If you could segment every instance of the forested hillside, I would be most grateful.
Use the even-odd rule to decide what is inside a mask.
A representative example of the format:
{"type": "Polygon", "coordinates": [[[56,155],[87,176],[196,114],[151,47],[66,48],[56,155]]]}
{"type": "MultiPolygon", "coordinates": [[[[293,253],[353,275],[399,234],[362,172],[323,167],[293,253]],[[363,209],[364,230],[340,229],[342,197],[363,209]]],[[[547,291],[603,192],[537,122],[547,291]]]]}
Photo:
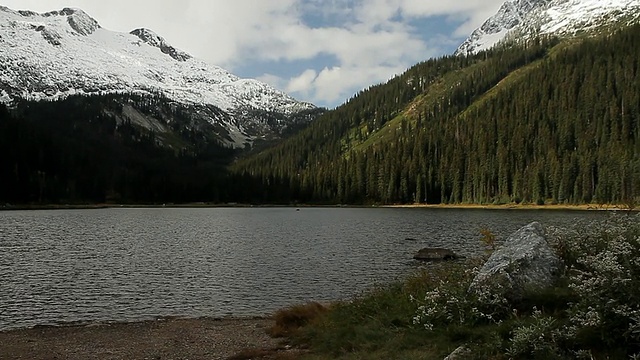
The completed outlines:
{"type": "Polygon", "coordinates": [[[235,152],[218,144],[215,127],[193,122],[188,112],[163,97],[127,94],[103,96],[78,96],[55,102],[25,102],[16,104],[12,111],[0,105],[0,177],[3,185],[0,189],[0,205],[35,203],[158,203],[208,201],[221,201],[225,196],[226,168],[235,152]],[[133,112],[131,116],[146,126],[135,124],[121,116],[126,111],[133,112]]]}
{"type": "Polygon", "coordinates": [[[448,57],[426,61],[384,84],[363,91],[339,108],[326,114],[301,133],[273,148],[239,162],[233,167],[235,190],[239,201],[254,202],[405,203],[625,203],[637,200],[640,192],[640,26],[632,26],[606,35],[572,40],[538,39],[520,47],[502,47],[471,57],[448,57]]]}

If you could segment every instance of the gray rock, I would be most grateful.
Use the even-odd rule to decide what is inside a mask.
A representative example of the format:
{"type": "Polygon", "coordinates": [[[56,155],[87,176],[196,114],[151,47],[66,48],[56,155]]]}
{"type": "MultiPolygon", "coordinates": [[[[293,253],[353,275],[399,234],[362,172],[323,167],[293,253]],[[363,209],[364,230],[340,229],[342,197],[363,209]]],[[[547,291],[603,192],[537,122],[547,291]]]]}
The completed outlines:
{"type": "Polygon", "coordinates": [[[502,290],[502,295],[509,299],[520,299],[526,290],[551,287],[561,274],[562,262],[549,245],[543,227],[536,221],[520,229],[511,235],[500,248],[493,253],[476,276],[470,286],[470,291],[481,292],[485,290],[493,291],[502,290]]]}
{"type": "Polygon", "coordinates": [[[438,248],[423,248],[414,255],[414,259],[424,261],[433,261],[454,260],[460,257],[452,251],[448,249],[438,248]]]}

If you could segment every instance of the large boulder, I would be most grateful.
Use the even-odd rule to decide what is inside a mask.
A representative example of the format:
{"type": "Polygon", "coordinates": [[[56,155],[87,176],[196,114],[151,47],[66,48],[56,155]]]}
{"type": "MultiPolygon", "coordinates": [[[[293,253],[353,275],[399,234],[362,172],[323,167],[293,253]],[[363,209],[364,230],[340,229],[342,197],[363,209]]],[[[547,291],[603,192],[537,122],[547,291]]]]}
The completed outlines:
{"type": "Polygon", "coordinates": [[[514,300],[520,299],[525,291],[545,288],[553,286],[561,274],[562,262],[547,242],[545,231],[537,221],[521,228],[510,236],[499,249],[493,253],[475,277],[469,289],[478,293],[489,291],[495,292],[500,291],[506,298],[514,300]]]}

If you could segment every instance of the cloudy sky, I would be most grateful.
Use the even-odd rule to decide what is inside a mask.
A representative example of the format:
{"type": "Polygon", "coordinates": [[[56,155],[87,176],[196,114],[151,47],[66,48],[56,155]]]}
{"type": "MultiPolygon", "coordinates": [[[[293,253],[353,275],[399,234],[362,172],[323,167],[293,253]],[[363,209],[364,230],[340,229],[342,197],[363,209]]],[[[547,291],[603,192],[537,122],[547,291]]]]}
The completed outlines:
{"type": "Polygon", "coordinates": [[[108,1],[88,0],[0,0],[0,4],[13,9],[26,9],[42,12],[70,7],[80,8],[96,19],[106,29],[125,32],[141,27],[149,28],[165,38],[172,45],[213,64],[218,65],[242,77],[257,78],[291,94],[296,98],[331,108],[337,106],[363,88],[385,81],[419,61],[453,52],[472,30],[482,24],[485,19],[494,14],[505,0],[112,0],[108,1]]]}

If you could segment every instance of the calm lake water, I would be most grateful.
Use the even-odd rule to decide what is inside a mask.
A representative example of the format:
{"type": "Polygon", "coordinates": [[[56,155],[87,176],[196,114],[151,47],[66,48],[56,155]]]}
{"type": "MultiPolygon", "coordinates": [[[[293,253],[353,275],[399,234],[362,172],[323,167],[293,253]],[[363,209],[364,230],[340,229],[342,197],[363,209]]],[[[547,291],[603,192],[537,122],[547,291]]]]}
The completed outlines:
{"type": "Polygon", "coordinates": [[[0,331],[15,328],[72,323],[145,320],[168,316],[191,317],[212,317],[265,315],[285,306],[310,301],[325,301],[350,298],[374,286],[401,278],[419,268],[420,264],[411,258],[421,247],[446,247],[468,257],[481,254],[479,229],[486,226],[503,239],[518,228],[532,221],[559,226],[571,224],[578,218],[603,218],[604,212],[591,212],[357,208],[285,208],[157,209],[114,209],[97,210],[19,211],[0,212],[0,331]]]}

